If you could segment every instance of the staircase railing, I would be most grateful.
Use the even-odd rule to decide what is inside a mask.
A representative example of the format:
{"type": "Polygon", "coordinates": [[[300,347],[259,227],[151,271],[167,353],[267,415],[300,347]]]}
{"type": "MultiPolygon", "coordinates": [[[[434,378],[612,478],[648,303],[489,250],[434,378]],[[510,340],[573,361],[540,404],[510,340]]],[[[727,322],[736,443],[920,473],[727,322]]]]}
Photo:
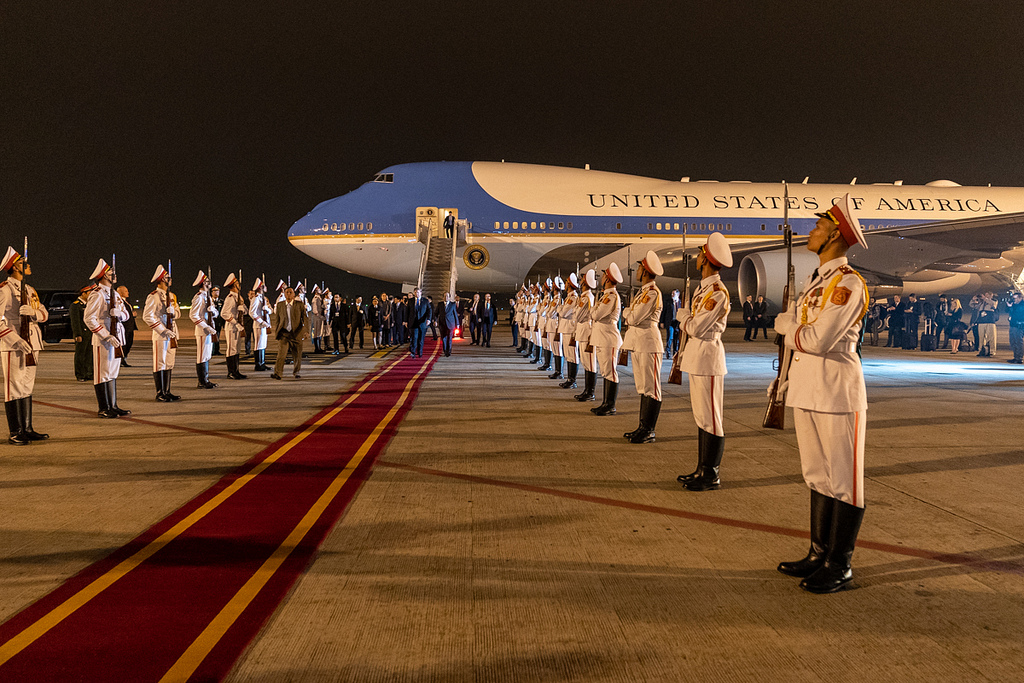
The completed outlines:
{"type": "Polygon", "coordinates": [[[419,268],[417,287],[422,290],[423,280],[428,261],[431,244],[432,234],[433,230],[427,232],[427,237],[424,250],[421,256],[419,268]]]}

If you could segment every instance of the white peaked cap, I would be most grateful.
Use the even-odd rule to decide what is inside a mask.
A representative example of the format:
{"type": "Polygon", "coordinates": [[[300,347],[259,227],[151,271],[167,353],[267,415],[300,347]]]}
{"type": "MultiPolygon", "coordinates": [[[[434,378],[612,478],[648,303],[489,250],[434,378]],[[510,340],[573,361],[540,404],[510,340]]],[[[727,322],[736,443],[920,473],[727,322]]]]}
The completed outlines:
{"type": "Polygon", "coordinates": [[[198,286],[202,284],[207,278],[204,272],[200,270],[195,280],[194,281],[192,286],[198,286]]]}
{"type": "Polygon", "coordinates": [[[101,258],[98,262],[96,267],[91,275],[89,279],[99,279],[106,275],[110,269],[109,265],[101,258]]]}
{"type": "Polygon", "coordinates": [[[587,271],[584,277],[585,281],[589,288],[596,289],[598,285],[598,280],[596,272],[593,268],[587,271]]]}
{"type": "Polygon", "coordinates": [[[619,267],[616,263],[612,262],[606,269],[605,273],[606,272],[613,281],[617,284],[621,284],[623,281],[622,273],[619,267]]]}
{"type": "Polygon", "coordinates": [[[731,250],[727,240],[721,233],[715,232],[710,235],[704,248],[707,257],[713,265],[720,268],[724,267],[727,268],[733,266],[733,258],[731,250]]]}
{"type": "Polygon", "coordinates": [[[162,265],[158,265],[150,282],[157,282],[163,279],[167,274],[166,268],[162,265]]]}
{"type": "Polygon", "coordinates": [[[0,270],[5,271],[10,269],[19,259],[20,255],[14,248],[9,246],[1,264],[0,265],[0,270]]]}
{"type": "Polygon", "coordinates": [[[568,281],[574,290],[579,288],[579,278],[575,272],[570,274],[568,281]]]}
{"type": "Polygon", "coordinates": [[[263,285],[264,284],[261,279],[262,278],[256,278],[256,279],[252,288],[254,291],[258,291],[263,285]]]}
{"type": "Polygon", "coordinates": [[[555,276],[554,283],[557,289],[561,290],[565,288],[565,283],[560,276],[555,276]]]}
{"type": "Polygon", "coordinates": [[[657,254],[654,251],[650,250],[642,260],[638,262],[650,273],[655,276],[660,276],[664,274],[664,269],[657,254]]]}
{"type": "Polygon", "coordinates": [[[228,287],[234,283],[238,281],[237,277],[232,271],[226,279],[223,286],[228,287]]]}
{"type": "Polygon", "coordinates": [[[279,281],[279,285],[277,287],[275,291],[281,291],[286,288],[286,284],[284,280],[283,279],[279,281]]]}
{"type": "Polygon", "coordinates": [[[825,212],[814,214],[819,217],[828,219],[837,225],[841,234],[849,246],[860,244],[863,248],[868,249],[863,231],[858,219],[853,215],[850,194],[848,193],[843,197],[838,199],[832,207],[825,212]]]}
{"type": "Polygon", "coordinates": [[[549,289],[553,287],[553,281],[551,277],[548,277],[545,282],[545,284],[549,289]]]}
{"type": "Polygon", "coordinates": [[[316,293],[320,292],[320,289],[318,285],[314,285],[314,286],[312,289],[312,293],[316,294],[316,293]]]}

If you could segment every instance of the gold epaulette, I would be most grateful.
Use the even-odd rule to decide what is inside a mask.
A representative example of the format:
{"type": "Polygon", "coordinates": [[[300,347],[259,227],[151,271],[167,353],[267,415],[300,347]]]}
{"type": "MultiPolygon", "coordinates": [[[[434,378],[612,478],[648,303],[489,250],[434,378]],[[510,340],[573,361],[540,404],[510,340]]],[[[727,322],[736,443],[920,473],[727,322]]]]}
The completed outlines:
{"type": "Polygon", "coordinates": [[[840,272],[847,275],[852,274],[859,275],[858,271],[857,271],[848,265],[843,265],[839,267],[840,272]]]}

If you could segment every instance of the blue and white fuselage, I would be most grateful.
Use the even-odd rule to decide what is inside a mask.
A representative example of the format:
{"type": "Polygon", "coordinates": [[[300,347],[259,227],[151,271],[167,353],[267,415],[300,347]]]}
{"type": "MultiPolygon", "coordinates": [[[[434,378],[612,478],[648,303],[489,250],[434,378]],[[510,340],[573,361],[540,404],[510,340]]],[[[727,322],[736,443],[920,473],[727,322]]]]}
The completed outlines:
{"type": "MultiPolygon", "coordinates": [[[[380,172],[374,180],[345,195],[321,203],[291,227],[288,238],[294,246],[318,260],[350,272],[391,282],[416,283],[424,248],[420,218],[433,211],[451,211],[470,223],[457,249],[459,290],[511,290],[531,277],[616,261],[637,260],[651,248],[670,264],[685,248],[692,253],[713,232],[721,232],[735,247],[777,246],[782,235],[784,183],[673,181],[582,169],[499,162],[431,162],[395,165],[380,172]],[[486,257],[484,266],[477,248],[472,260],[463,260],[464,251],[481,246],[486,257]]],[[[944,180],[924,186],[893,184],[866,185],[788,184],[789,220],[796,235],[807,235],[816,220],[814,213],[827,210],[838,197],[850,192],[860,221],[866,232],[1024,212],[1024,191],[1018,188],[962,187],[944,180]]],[[[906,255],[876,255],[879,272],[902,278],[929,267],[936,254],[928,253],[918,263],[906,255]]]]}

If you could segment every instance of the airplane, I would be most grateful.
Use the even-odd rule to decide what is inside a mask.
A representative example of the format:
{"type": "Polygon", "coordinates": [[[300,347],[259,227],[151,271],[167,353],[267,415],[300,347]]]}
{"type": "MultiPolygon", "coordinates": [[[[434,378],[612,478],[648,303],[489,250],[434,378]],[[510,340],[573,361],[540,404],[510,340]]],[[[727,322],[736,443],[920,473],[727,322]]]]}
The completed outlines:
{"type": "MultiPolygon", "coordinates": [[[[451,253],[443,256],[459,291],[515,291],[525,282],[595,267],[600,271],[614,260],[626,272],[651,249],[658,253],[667,271],[659,280],[663,289],[680,288],[686,276],[684,254],[692,256],[712,232],[721,232],[734,248],[739,297],[762,295],[777,306],[787,278],[782,224],[786,213],[798,246],[816,223],[815,213],[828,209],[836,199],[850,192],[856,213],[868,237],[868,250],[855,245],[849,252],[850,263],[864,275],[873,297],[914,292],[918,295],[970,293],[984,287],[1011,288],[1016,278],[1006,272],[1024,259],[1024,188],[962,186],[944,179],[919,186],[896,183],[856,184],[769,183],[668,180],[594,170],[507,162],[421,162],[389,166],[354,191],[322,203],[292,225],[287,236],[291,244],[313,258],[343,270],[386,281],[416,285],[427,268],[430,243],[451,253]],[[456,220],[456,238],[445,241],[442,226],[448,213],[456,220]]],[[[797,246],[792,251],[797,283],[818,265],[817,255],[797,246]]]]}

